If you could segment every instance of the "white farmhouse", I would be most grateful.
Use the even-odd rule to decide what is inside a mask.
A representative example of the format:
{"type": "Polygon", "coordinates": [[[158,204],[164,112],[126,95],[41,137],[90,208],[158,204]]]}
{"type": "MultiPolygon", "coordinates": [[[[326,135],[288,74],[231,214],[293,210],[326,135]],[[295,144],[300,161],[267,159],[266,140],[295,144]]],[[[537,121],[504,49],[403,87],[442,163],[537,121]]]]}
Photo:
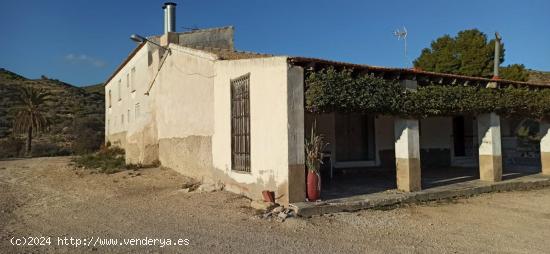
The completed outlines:
{"type": "MultiPolygon", "coordinates": [[[[422,188],[421,169],[432,167],[479,167],[479,176],[482,180],[499,181],[502,176],[503,160],[505,165],[523,164],[540,169],[541,152],[545,171],[550,167],[550,145],[533,146],[518,155],[515,131],[523,120],[499,118],[495,113],[477,116],[439,117],[421,119],[402,119],[387,115],[351,114],[330,113],[315,115],[306,111],[304,105],[304,77],[306,72],[329,67],[350,68],[398,80],[404,85],[413,88],[425,81],[443,80],[467,84],[489,84],[495,80],[405,69],[376,67],[309,58],[267,55],[234,50],[233,27],[206,29],[180,33],[174,31],[173,3],[165,3],[165,33],[160,36],[152,36],[140,43],[106,81],[105,89],[106,103],[105,140],[126,150],[126,163],[148,164],[158,160],[164,166],[193,177],[223,182],[228,190],[259,200],[262,190],[274,191],[278,202],[285,204],[305,201],[304,139],[315,117],[320,132],[324,134],[329,143],[325,156],[331,174],[342,169],[357,168],[361,169],[382,168],[394,173],[393,183],[399,190],[416,191],[422,188]]],[[[500,83],[534,86],[538,84],[501,80],[500,83]]]]}

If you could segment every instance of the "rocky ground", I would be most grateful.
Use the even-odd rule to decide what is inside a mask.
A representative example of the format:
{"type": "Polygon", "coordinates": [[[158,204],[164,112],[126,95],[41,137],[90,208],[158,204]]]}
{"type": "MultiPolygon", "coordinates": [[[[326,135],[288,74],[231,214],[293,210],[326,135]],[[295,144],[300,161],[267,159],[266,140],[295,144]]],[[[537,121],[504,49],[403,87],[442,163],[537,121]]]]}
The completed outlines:
{"type": "Polygon", "coordinates": [[[20,159],[0,161],[0,253],[175,253],[188,252],[211,253],[260,253],[264,252],[287,253],[330,253],[335,252],[358,253],[550,253],[550,188],[532,191],[489,194],[459,201],[409,206],[386,211],[366,211],[320,216],[307,219],[287,218],[284,222],[262,219],[254,209],[250,208],[250,200],[224,191],[202,193],[182,191],[182,186],[193,181],[170,170],[157,168],[126,171],[110,175],[96,174],[70,166],[68,157],[20,159]],[[66,237],[76,239],[100,239],[148,238],[171,239],[173,243],[182,238],[180,245],[160,247],[161,243],[149,247],[124,245],[108,246],[88,246],[60,245],[66,237]],[[22,237],[50,237],[50,245],[42,241],[45,246],[14,246],[9,242],[22,237]]]}

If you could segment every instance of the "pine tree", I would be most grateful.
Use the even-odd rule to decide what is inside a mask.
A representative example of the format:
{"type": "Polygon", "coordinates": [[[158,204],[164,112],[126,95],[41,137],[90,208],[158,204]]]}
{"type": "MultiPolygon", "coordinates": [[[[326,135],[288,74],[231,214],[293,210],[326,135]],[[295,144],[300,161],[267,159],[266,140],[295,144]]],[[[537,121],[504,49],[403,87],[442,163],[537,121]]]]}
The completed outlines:
{"type": "MultiPolygon", "coordinates": [[[[440,37],[431,43],[431,47],[423,49],[421,54],[413,63],[415,67],[427,71],[456,74],[471,76],[485,77],[489,78],[493,76],[494,54],[494,39],[488,41],[487,36],[482,32],[476,29],[460,31],[455,37],[447,35],[440,37]]],[[[527,81],[528,74],[523,65],[517,65],[503,67],[501,73],[500,78],[523,81],[527,81]]],[[[501,45],[501,49],[499,63],[503,63],[505,54],[504,45],[501,45]]]]}

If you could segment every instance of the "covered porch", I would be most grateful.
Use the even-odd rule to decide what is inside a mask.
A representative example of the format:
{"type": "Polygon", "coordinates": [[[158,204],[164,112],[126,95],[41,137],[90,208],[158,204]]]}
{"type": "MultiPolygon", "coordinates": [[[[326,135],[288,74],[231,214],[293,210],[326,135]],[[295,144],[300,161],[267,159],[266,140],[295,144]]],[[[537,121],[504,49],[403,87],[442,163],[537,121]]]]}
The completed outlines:
{"type": "Polygon", "coordinates": [[[530,83],[427,72],[413,69],[394,69],[305,58],[293,58],[292,62],[306,69],[304,94],[305,98],[304,131],[306,139],[313,126],[328,143],[323,155],[321,199],[328,200],[349,196],[390,192],[411,193],[457,184],[480,181],[489,184],[531,175],[550,175],[550,139],[548,119],[550,91],[547,86],[530,83]]]}
{"type": "Polygon", "coordinates": [[[321,198],[325,200],[350,196],[398,190],[408,192],[481,179],[490,182],[495,182],[541,173],[540,138],[544,136],[545,128],[536,122],[520,119],[500,118],[494,115],[478,117],[466,116],[444,117],[433,117],[417,120],[405,120],[409,125],[404,126],[403,119],[391,116],[364,114],[345,114],[341,113],[311,114],[305,113],[305,134],[315,124],[318,132],[325,137],[328,144],[325,150],[321,172],[322,180],[322,189],[321,198]],[[525,132],[524,128],[530,128],[526,137],[518,137],[518,132],[525,132]],[[402,173],[398,174],[400,165],[402,173]],[[491,156],[488,164],[487,156],[491,156]],[[480,178],[482,170],[484,178],[480,178]],[[479,161],[485,162],[480,165],[479,161]]]}

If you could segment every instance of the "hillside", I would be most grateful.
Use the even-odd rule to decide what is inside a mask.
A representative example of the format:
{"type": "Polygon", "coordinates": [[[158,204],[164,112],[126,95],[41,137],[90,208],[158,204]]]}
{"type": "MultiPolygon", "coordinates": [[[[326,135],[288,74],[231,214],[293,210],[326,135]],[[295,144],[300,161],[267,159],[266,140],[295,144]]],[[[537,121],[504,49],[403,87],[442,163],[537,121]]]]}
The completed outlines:
{"type": "Polygon", "coordinates": [[[540,83],[550,84],[550,72],[539,71],[533,70],[528,70],[529,74],[529,82],[540,83]]]}
{"type": "Polygon", "coordinates": [[[102,95],[104,95],[104,84],[102,83],[98,83],[100,84],[91,85],[83,87],[81,88],[84,89],[86,92],[91,93],[98,93],[102,95]]]}
{"type": "MultiPolygon", "coordinates": [[[[17,88],[23,86],[29,86],[43,89],[52,94],[53,100],[44,109],[52,123],[48,132],[38,136],[36,140],[36,154],[44,155],[60,153],[65,154],[72,153],[78,145],[75,145],[75,141],[83,138],[88,139],[94,139],[95,144],[103,140],[104,118],[104,96],[102,92],[101,85],[96,85],[83,88],[76,87],[58,80],[44,77],[37,79],[29,79],[10,71],[0,68],[0,92],[2,96],[0,99],[0,140],[5,142],[10,137],[14,137],[20,141],[23,136],[17,135],[12,135],[12,126],[16,110],[15,99],[18,92],[17,88]],[[39,151],[42,147],[44,151],[39,151]]],[[[0,157],[2,157],[2,147],[0,147],[0,157]]]]}

